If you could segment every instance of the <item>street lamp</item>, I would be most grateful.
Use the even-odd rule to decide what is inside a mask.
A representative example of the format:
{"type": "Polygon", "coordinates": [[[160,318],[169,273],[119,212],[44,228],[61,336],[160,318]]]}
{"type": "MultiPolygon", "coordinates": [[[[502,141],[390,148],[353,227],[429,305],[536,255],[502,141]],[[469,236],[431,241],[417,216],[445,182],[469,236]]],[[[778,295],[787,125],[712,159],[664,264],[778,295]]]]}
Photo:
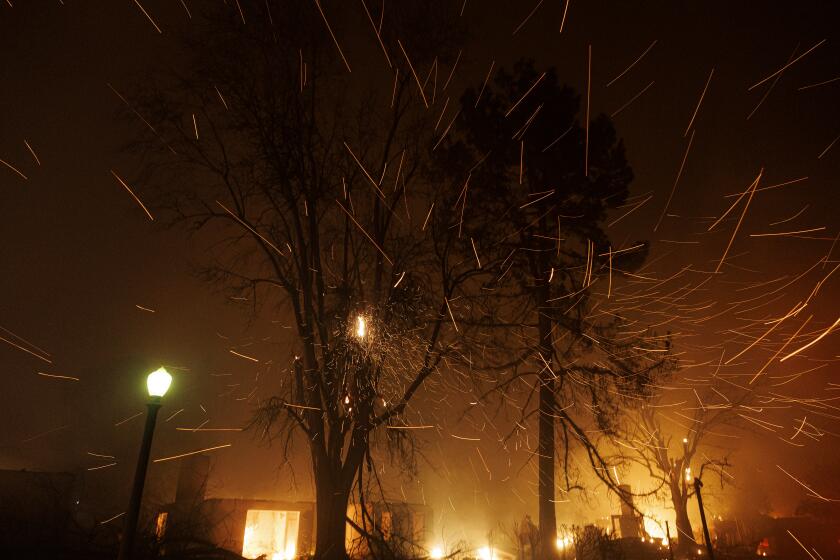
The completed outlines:
{"type": "Polygon", "coordinates": [[[163,366],[147,375],[147,388],[149,396],[144,434],[136,467],[134,480],[129,505],[126,514],[123,537],[118,558],[120,560],[130,560],[133,554],[134,542],[137,530],[137,525],[145,480],[157,415],[162,403],[162,398],[168,390],[173,378],[163,366]]]}

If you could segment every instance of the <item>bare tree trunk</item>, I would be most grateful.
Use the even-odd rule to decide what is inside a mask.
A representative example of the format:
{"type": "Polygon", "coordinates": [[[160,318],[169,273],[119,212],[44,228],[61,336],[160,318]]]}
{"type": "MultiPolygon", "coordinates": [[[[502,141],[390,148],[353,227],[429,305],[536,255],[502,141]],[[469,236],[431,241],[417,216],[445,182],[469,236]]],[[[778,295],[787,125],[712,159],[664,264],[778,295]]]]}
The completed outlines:
{"type": "Polygon", "coordinates": [[[680,492],[679,488],[672,484],[671,492],[673,505],[676,513],[677,540],[677,550],[680,556],[690,555],[697,545],[695,540],[691,523],[688,516],[687,507],[687,493],[680,492]]]}
{"type": "Polygon", "coordinates": [[[350,488],[344,488],[340,470],[332,474],[324,468],[321,473],[316,473],[316,532],[314,557],[320,560],[347,560],[346,543],[347,508],[349,500],[350,488]]]}
{"type": "Polygon", "coordinates": [[[548,297],[548,288],[544,278],[539,278],[541,283],[536,290],[537,294],[538,328],[540,342],[539,351],[545,363],[538,377],[539,381],[538,461],[539,543],[539,560],[548,560],[557,558],[557,550],[555,544],[557,536],[555,502],[555,408],[555,384],[554,373],[551,368],[553,350],[552,342],[551,319],[545,314],[548,297]]]}

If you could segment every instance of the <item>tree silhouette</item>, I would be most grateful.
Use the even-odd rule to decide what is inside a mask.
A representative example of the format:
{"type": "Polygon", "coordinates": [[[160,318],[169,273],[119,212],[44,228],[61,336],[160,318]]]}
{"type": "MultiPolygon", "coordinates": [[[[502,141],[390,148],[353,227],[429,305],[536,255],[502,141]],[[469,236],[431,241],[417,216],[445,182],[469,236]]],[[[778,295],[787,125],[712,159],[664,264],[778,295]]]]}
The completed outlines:
{"type": "MultiPolygon", "coordinates": [[[[562,449],[566,486],[571,487],[567,460],[570,446],[581,444],[599,477],[613,485],[607,467],[586,427],[593,425],[601,434],[610,430],[618,416],[618,405],[627,397],[645,392],[647,381],[663,364],[663,359],[633,349],[633,337],[618,336],[621,318],[596,311],[600,301],[610,298],[614,280],[642,264],[648,248],[644,242],[621,248],[613,247],[603,224],[607,212],[624,204],[633,175],[610,119],[600,115],[589,123],[579,121],[580,99],[570,87],[561,85],[553,68],[539,73],[531,61],[519,61],[511,73],[501,70],[479,90],[468,90],[462,98],[460,119],[440,161],[447,177],[458,182],[454,190],[459,193],[453,211],[459,216],[458,235],[468,240],[473,252],[464,256],[487,261],[490,278],[473,304],[472,321],[495,333],[494,341],[502,357],[495,364],[499,370],[515,368],[514,373],[494,389],[507,388],[528,375],[538,378],[523,404],[523,420],[534,411],[538,416],[538,475],[540,558],[556,557],[555,453],[562,449]],[[535,391],[539,400],[535,411],[528,408],[535,391]],[[562,445],[555,444],[555,429],[559,429],[562,445]]],[[[667,350],[665,339],[658,339],[656,352],[667,350]]]]}
{"type": "Polygon", "coordinates": [[[130,114],[140,116],[146,127],[135,148],[146,157],[148,178],[162,185],[162,203],[174,223],[202,233],[211,241],[202,273],[209,280],[253,301],[255,311],[289,319],[294,328],[294,352],[290,367],[275,378],[272,398],[261,403],[254,423],[266,437],[282,441],[286,453],[297,443],[308,445],[316,493],[315,558],[344,559],[347,501],[364,468],[375,469],[369,447],[379,440],[403,450],[413,420],[407,407],[444,358],[456,351],[448,304],[473,272],[450,260],[446,250],[448,230],[438,231],[439,220],[423,228],[425,214],[412,212],[433,199],[424,177],[429,150],[436,139],[431,106],[443,89],[436,78],[439,65],[448,64],[455,33],[450,15],[437,4],[409,2],[384,14],[369,11],[367,6],[331,5],[269,2],[248,4],[248,23],[234,6],[208,9],[206,21],[186,43],[190,68],[169,83],[147,85],[130,103],[130,114]],[[353,69],[341,46],[341,29],[358,21],[370,26],[370,49],[381,49],[381,71],[353,69]],[[424,34],[431,29],[437,36],[432,44],[424,34]],[[435,78],[421,81],[420,68],[435,78]]]}
{"type": "Polygon", "coordinates": [[[670,502],[675,512],[677,548],[680,555],[692,555],[698,546],[688,512],[690,499],[695,495],[693,482],[696,476],[702,480],[709,472],[717,476],[722,485],[734,482],[725,468],[730,466],[726,443],[734,445],[733,439],[749,425],[742,418],[754,411],[757,404],[772,397],[763,394],[764,384],[758,383],[751,387],[737,384],[737,374],[718,371],[716,366],[714,373],[688,377],[675,375],[670,381],[668,391],[657,392],[641,407],[628,416],[621,437],[626,443],[616,450],[622,457],[645,467],[653,485],[642,493],[657,495],[670,502]]]}

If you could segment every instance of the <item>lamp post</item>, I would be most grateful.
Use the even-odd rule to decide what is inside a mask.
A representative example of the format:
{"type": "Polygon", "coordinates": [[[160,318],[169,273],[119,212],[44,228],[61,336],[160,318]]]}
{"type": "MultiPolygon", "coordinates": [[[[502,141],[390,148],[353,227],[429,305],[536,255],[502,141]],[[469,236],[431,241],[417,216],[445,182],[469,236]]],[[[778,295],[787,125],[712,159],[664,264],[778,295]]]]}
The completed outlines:
{"type": "Polygon", "coordinates": [[[147,375],[147,387],[149,396],[144,434],[135,471],[135,475],[129,505],[126,514],[123,537],[119,552],[118,560],[128,560],[132,559],[140,507],[157,415],[159,410],[162,405],[161,400],[169,388],[173,377],[162,367],[147,375]]]}
{"type": "Polygon", "coordinates": [[[700,478],[694,478],[694,485],[700,513],[704,536],[709,558],[714,560],[714,553],[706,519],[704,509],[701,493],[701,489],[703,485],[700,478]]]}

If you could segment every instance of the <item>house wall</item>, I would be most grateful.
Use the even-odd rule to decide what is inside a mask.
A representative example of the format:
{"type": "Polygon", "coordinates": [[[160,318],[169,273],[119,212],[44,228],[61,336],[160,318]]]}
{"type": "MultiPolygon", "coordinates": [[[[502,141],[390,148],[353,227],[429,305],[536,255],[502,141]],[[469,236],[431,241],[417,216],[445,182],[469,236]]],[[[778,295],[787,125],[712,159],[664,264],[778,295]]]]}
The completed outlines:
{"type": "Polygon", "coordinates": [[[0,547],[6,550],[19,546],[23,543],[59,542],[66,537],[75,507],[74,500],[74,491],[75,477],[68,473],[0,470],[0,547]]]}
{"type": "MultiPolygon", "coordinates": [[[[167,514],[164,538],[175,547],[178,540],[183,538],[196,539],[241,554],[243,549],[248,510],[258,510],[300,512],[296,555],[306,555],[314,552],[316,519],[314,502],[302,502],[224,498],[205,499],[204,494],[209,473],[209,459],[199,455],[185,460],[181,467],[175,501],[161,510],[167,514]]],[[[431,536],[432,511],[424,505],[400,503],[392,504],[368,504],[368,506],[377,527],[368,529],[395,548],[413,555],[423,554],[431,536]]],[[[363,556],[369,552],[365,539],[348,524],[346,539],[348,549],[356,556],[363,556]]],[[[361,527],[366,526],[360,508],[352,504],[348,509],[348,517],[361,527]]]]}
{"type": "Polygon", "coordinates": [[[177,503],[168,506],[162,510],[168,513],[165,536],[168,540],[187,536],[207,542],[238,554],[242,553],[248,510],[295,511],[300,512],[300,517],[297,550],[298,555],[312,553],[314,546],[314,503],[308,502],[216,498],[205,500],[198,504],[190,504],[190,508],[177,503]]]}
{"type": "MultiPolygon", "coordinates": [[[[426,555],[431,537],[432,508],[419,504],[397,503],[388,504],[374,503],[366,505],[367,515],[363,515],[363,510],[359,504],[351,504],[348,508],[348,517],[358,526],[380,539],[394,552],[402,552],[410,556],[426,555]]],[[[346,547],[352,559],[370,555],[369,543],[360,532],[348,523],[346,538],[346,547]]]]}

